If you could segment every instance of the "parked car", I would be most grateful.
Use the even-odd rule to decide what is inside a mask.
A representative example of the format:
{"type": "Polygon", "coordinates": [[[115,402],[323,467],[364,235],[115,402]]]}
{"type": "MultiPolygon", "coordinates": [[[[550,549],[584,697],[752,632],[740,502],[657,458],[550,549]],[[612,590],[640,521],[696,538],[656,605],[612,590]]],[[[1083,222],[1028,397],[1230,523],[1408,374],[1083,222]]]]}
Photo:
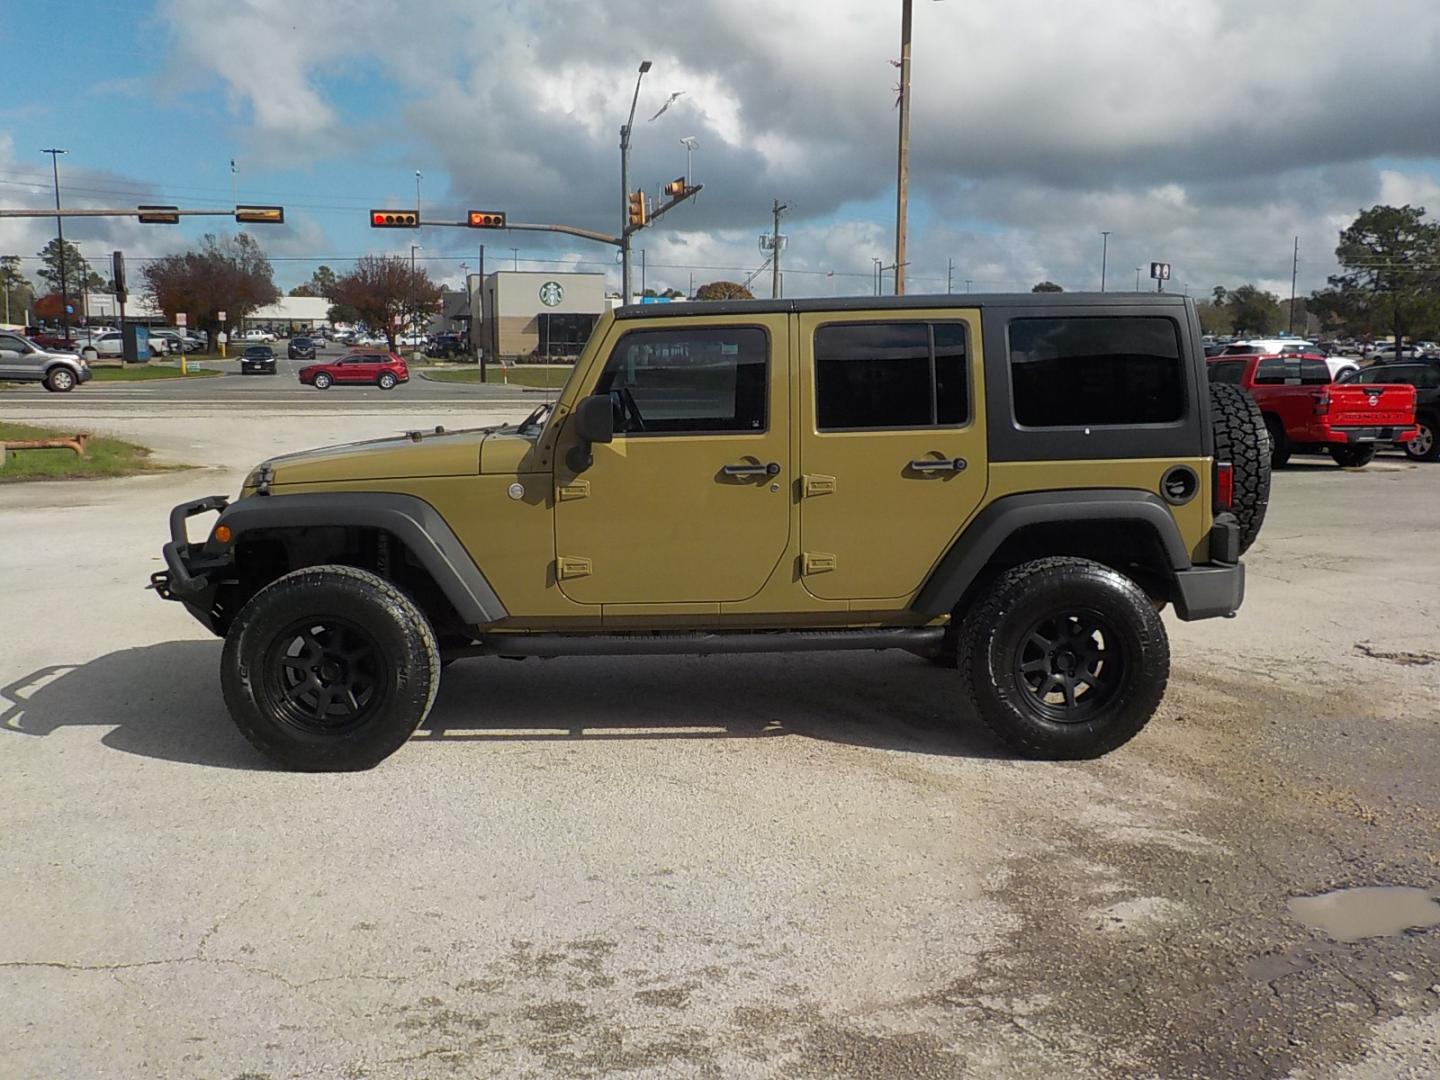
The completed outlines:
{"type": "Polygon", "coordinates": [[[1416,388],[1416,433],[1413,439],[1401,443],[1401,447],[1412,460],[1430,462],[1440,461],[1440,358],[1374,366],[1350,376],[1345,381],[1346,385],[1407,384],[1416,388]]]}
{"type": "Polygon", "coordinates": [[[1258,405],[1270,435],[1273,468],[1283,466],[1294,452],[1326,452],[1342,467],[1361,467],[1373,460],[1378,444],[1406,442],[1415,438],[1415,387],[1384,382],[1364,386],[1334,382],[1322,356],[1292,355],[1271,356],[1225,356],[1208,361],[1210,382],[1234,384],[1249,393],[1258,405]]]}
{"type": "Polygon", "coordinates": [[[424,355],[431,358],[449,358],[463,354],[466,350],[463,340],[458,334],[450,333],[441,333],[433,336],[426,344],[424,350],[424,355]]]}
{"type": "Polygon", "coordinates": [[[274,332],[262,329],[256,328],[243,331],[235,337],[236,341],[247,343],[273,343],[278,340],[274,332]]]}
{"type": "Polygon", "coordinates": [[[77,353],[51,351],[20,335],[0,332],[0,381],[38,381],[48,390],[54,392],[67,392],[93,377],[87,361],[77,353]]]}
{"type": "Polygon", "coordinates": [[[78,343],[80,355],[88,361],[100,359],[118,359],[123,357],[123,338],[119,331],[94,335],[78,343]]]}
{"type": "Polygon", "coordinates": [[[387,390],[409,380],[408,368],[403,358],[393,353],[354,352],[335,360],[306,366],[298,371],[299,382],[323,390],[334,384],[358,384],[375,385],[387,390]]]}
{"type": "Polygon", "coordinates": [[[290,339],[287,349],[288,359],[298,359],[315,360],[317,347],[316,341],[308,337],[297,337],[290,339]]]}
{"type": "Polygon", "coordinates": [[[268,345],[252,345],[246,347],[241,357],[240,371],[242,375],[251,374],[277,374],[277,359],[272,347],[268,345]]]}
{"type": "Polygon", "coordinates": [[[1227,357],[1237,355],[1306,355],[1322,359],[1328,367],[1331,379],[1335,380],[1360,369],[1360,361],[1352,356],[1323,354],[1311,341],[1294,338],[1271,338],[1267,339],[1250,339],[1229,344],[1220,355],[1227,357]]]}

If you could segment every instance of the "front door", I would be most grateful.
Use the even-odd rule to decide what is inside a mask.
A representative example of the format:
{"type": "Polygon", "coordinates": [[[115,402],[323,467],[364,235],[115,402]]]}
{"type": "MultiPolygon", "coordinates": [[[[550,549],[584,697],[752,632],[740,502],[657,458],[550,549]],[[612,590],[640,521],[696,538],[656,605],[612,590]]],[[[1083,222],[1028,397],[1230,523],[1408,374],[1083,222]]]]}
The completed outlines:
{"type": "Polygon", "coordinates": [[[711,318],[694,325],[663,319],[614,323],[595,393],[610,395],[616,419],[614,442],[593,446],[593,464],[577,476],[561,475],[557,482],[555,524],[557,578],[564,595],[586,604],[702,605],[745,600],[759,591],[780,562],[789,540],[789,489],[793,481],[789,441],[789,355],[787,315],[711,318]]]}
{"type": "Polygon", "coordinates": [[[30,368],[25,364],[24,357],[31,349],[25,342],[16,336],[0,333],[0,376],[24,376],[30,373],[30,368]]]}
{"type": "Polygon", "coordinates": [[[801,409],[800,467],[802,580],[810,594],[826,600],[898,601],[914,593],[984,497],[988,475],[979,313],[974,310],[897,311],[893,317],[844,312],[803,314],[799,322],[801,409]]]}

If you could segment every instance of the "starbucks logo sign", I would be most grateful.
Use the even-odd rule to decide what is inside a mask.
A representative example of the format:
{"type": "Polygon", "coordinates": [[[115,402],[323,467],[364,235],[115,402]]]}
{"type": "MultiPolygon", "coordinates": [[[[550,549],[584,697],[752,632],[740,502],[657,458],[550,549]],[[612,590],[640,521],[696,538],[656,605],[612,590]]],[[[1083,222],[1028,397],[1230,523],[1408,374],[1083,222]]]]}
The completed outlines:
{"type": "Polygon", "coordinates": [[[552,280],[544,283],[539,290],[539,299],[545,306],[552,307],[558,306],[564,299],[564,291],[560,283],[552,280]]]}

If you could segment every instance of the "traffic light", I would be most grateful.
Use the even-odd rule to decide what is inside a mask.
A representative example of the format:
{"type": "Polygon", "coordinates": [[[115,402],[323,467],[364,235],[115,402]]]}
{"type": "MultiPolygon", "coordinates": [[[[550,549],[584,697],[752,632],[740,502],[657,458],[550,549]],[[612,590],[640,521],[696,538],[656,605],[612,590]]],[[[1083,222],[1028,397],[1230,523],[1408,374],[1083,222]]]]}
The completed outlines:
{"type": "Polygon", "coordinates": [[[268,206],[250,205],[236,207],[234,217],[237,222],[264,223],[284,224],[284,211],[282,206],[268,206]]]}
{"type": "Polygon", "coordinates": [[[673,199],[683,197],[686,192],[687,186],[686,177],[680,177],[665,185],[663,190],[666,195],[673,199]]]}
{"type": "Polygon", "coordinates": [[[474,228],[506,228],[506,216],[504,212],[470,210],[468,214],[468,226],[474,228]]]}
{"type": "Polygon", "coordinates": [[[418,211],[414,210],[392,209],[371,210],[371,226],[377,228],[418,228],[420,223],[418,211]]]}
{"type": "Polygon", "coordinates": [[[647,210],[645,196],[643,191],[635,191],[628,196],[628,225],[635,228],[643,227],[647,220],[647,210]]]}
{"type": "Polygon", "coordinates": [[[178,206],[169,205],[141,205],[136,208],[141,212],[137,215],[139,223],[160,224],[179,224],[178,206]]]}

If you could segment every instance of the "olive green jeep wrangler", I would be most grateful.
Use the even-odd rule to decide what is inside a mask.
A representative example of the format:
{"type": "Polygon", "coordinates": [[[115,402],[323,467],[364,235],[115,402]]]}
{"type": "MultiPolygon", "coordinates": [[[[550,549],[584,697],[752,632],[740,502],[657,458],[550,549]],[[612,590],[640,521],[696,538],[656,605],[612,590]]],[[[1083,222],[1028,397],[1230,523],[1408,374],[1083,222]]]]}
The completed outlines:
{"type": "Polygon", "coordinates": [[[954,668],[955,714],[972,711],[1018,754],[1049,759],[1097,756],[1133,738],[1157,708],[1169,676],[1168,640],[1159,612],[1169,603],[1183,620],[1233,615],[1243,600],[1243,553],[1259,530],[1269,492],[1268,436],[1252,401],[1233,386],[1209,386],[1194,303],[1166,296],[1025,294],[689,303],[624,308],[602,317],[560,396],[517,425],[427,432],[274,458],[252,471],[235,502],[220,495],[175,507],[156,589],[224,638],[221,685],[234,721],[259,749],[287,767],[321,771],[371,767],[402,746],[429,713],[446,663],[458,658],[902,649],[954,668]],[[220,511],[203,542],[188,539],[187,519],[220,511]]]}

